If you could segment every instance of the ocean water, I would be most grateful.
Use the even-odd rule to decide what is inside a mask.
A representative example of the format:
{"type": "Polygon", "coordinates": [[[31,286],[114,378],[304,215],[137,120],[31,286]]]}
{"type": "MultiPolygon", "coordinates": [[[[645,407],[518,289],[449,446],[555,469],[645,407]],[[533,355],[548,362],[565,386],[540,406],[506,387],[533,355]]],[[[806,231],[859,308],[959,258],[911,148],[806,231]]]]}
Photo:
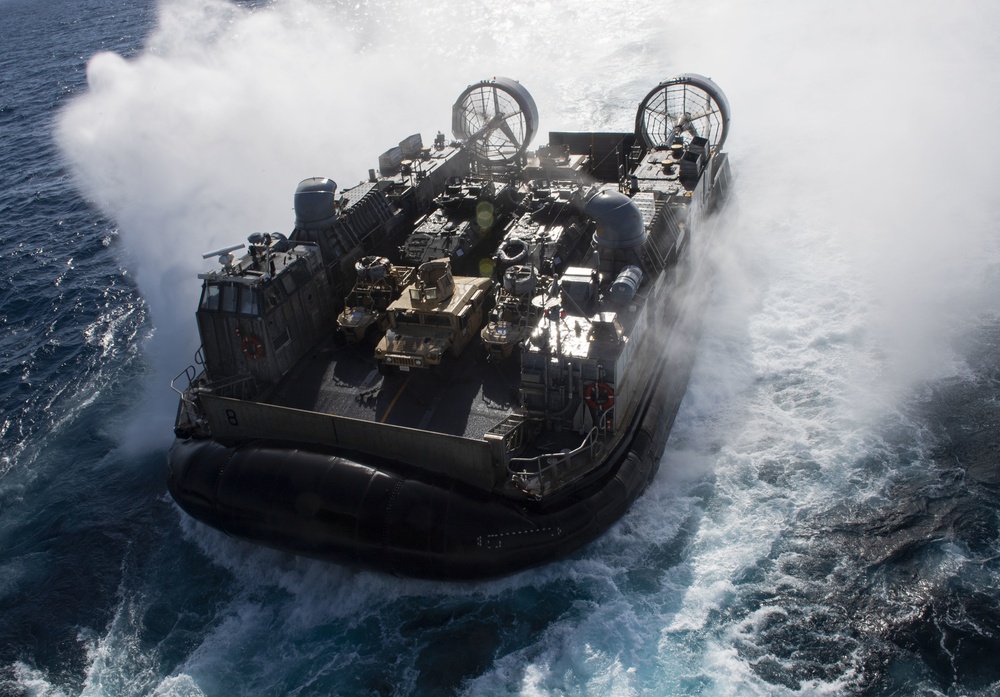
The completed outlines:
{"type": "Polygon", "coordinates": [[[0,695],[994,695],[1000,693],[1000,474],[1000,178],[998,5],[988,2],[715,2],[437,3],[180,0],[0,0],[0,357],[0,695]],[[165,462],[175,403],[168,381],[190,362],[197,344],[193,320],[202,253],[259,231],[290,230],[293,188],[305,176],[330,176],[345,186],[362,177],[386,148],[413,132],[448,131],[451,104],[466,85],[495,74],[518,78],[538,103],[542,129],[629,129],[639,100],[661,79],[690,70],[714,77],[734,107],[729,148],[738,182],[714,262],[718,269],[694,375],[655,481],[629,513],[603,537],[567,559],[507,578],[473,585],[412,581],[300,559],[233,540],[186,518],[165,494],[165,462]]]}

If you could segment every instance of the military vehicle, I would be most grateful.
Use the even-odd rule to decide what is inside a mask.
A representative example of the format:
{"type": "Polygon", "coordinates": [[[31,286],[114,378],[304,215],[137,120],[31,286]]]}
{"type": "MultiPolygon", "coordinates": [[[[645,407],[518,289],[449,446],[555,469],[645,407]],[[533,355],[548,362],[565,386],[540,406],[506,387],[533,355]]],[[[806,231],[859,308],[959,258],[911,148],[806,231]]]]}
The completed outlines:
{"type": "Polygon", "coordinates": [[[388,308],[399,297],[404,289],[412,280],[415,270],[411,267],[394,266],[386,257],[369,256],[361,259],[356,264],[357,279],[351,291],[344,300],[344,308],[337,318],[337,325],[346,341],[353,343],[358,343],[366,340],[377,341],[389,325],[388,308]]]}
{"type": "Polygon", "coordinates": [[[381,372],[407,371],[411,368],[430,368],[442,365],[448,356],[458,357],[475,336],[483,322],[484,308],[492,284],[489,278],[453,277],[448,257],[422,263],[417,271],[415,282],[408,286],[400,297],[388,307],[389,328],[374,351],[381,372]]]}

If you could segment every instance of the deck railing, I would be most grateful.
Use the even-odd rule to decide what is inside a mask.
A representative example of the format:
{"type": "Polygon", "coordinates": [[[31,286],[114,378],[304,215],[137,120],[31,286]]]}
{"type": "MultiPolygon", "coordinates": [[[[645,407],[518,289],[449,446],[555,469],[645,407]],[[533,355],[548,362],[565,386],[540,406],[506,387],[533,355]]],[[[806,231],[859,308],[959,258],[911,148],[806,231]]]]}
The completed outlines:
{"type": "Polygon", "coordinates": [[[595,462],[595,451],[603,442],[596,427],[589,431],[580,445],[574,449],[555,453],[548,453],[529,458],[511,458],[508,467],[508,473],[515,484],[520,489],[534,498],[539,499],[576,479],[591,469],[595,462]]]}

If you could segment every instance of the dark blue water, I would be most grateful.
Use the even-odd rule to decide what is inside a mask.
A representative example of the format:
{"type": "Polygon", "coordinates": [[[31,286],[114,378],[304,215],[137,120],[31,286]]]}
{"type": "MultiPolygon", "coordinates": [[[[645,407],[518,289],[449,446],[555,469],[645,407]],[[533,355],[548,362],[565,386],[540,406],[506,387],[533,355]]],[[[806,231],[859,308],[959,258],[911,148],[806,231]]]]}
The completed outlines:
{"type": "Polygon", "coordinates": [[[987,3],[819,3],[806,9],[780,4],[636,2],[626,14],[610,2],[590,6],[465,3],[422,8],[382,3],[259,3],[0,0],[0,526],[0,694],[63,695],[757,694],[988,695],[1000,693],[1000,405],[1000,197],[995,193],[998,101],[996,10],[987,3]],[[660,79],[689,69],[711,74],[727,92],[735,112],[730,148],[740,180],[693,380],[655,483],[622,522],[572,559],[482,585],[414,582],[294,558],[235,541],[186,519],[165,494],[165,457],[174,402],[166,383],[190,361],[200,254],[259,230],[289,230],[294,184],[306,176],[362,177],[382,150],[415,130],[447,129],[449,106],[465,85],[492,74],[510,74],[533,91],[546,128],[629,128],[637,101],[660,79]]]}

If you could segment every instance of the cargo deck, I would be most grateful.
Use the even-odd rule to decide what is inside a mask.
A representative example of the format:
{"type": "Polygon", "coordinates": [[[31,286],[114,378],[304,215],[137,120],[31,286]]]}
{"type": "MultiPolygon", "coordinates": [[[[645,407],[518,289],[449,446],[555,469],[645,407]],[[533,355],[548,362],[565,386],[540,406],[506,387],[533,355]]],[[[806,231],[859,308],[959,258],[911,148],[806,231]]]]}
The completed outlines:
{"type": "Polygon", "coordinates": [[[356,345],[338,345],[328,342],[302,362],[261,401],[274,405],[435,432],[478,440],[489,430],[513,414],[517,401],[517,389],[520,372],[516,360],[496,364],[489,361],[481,347],[467,351],[439,373],[416,369],[389,376],[380,375],[370,351],[356,345]]]}

